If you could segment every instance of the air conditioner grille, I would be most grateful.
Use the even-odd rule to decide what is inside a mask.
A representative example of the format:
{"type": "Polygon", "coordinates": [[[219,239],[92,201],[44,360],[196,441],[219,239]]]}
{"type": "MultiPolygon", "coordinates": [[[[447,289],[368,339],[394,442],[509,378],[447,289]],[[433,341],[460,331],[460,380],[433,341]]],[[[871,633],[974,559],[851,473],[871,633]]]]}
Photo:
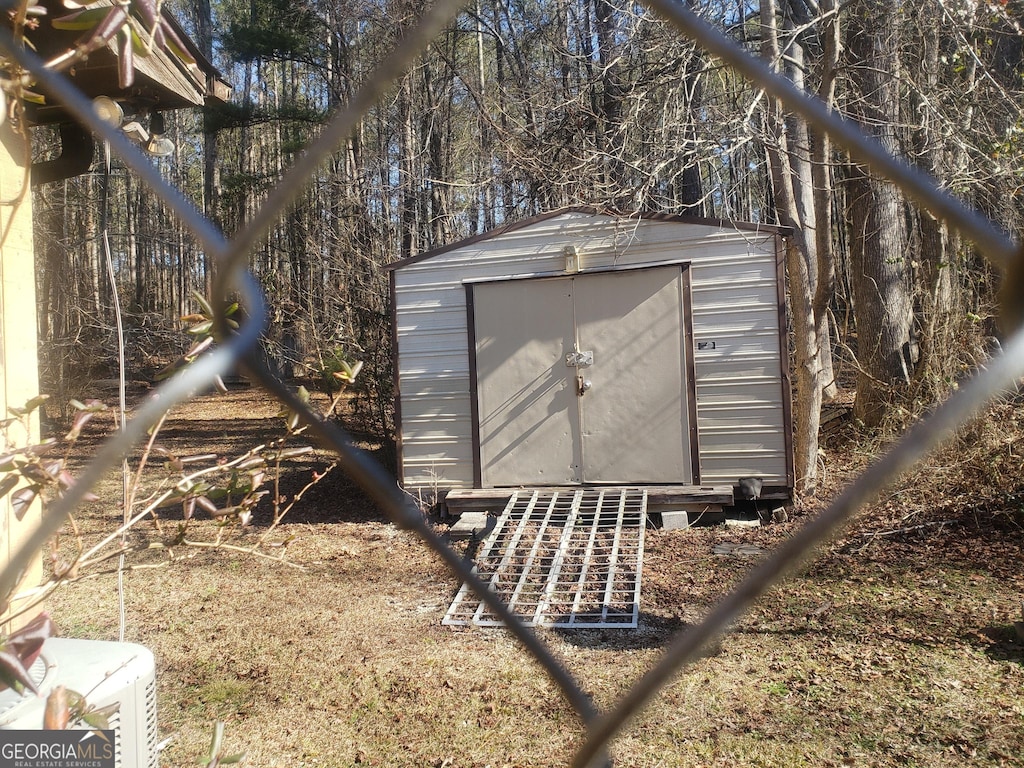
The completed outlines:
{"type": "MultiPolygon", "coordinates": [[[[20,695],[9,689],[0,694],[0,719],[27,699],[32,697],[31,691],[20,695]]],[[[29,675],[35,685],[41,689],[49,667],[44,655],[39,655],[29,670],[29,675]]],[[[41,721],[38,727],[42,727],[41,721]]]]}
{"type": "Polygon", "coordinates": [[[147,768],[158,768],[159,757],[157,747],[158,732],[156,707],[157,703],[157,694],[155,676],[147,685],[145,691],[145,721],[144,725],[147,748],[146,752],[150,757],[147,768]]]}
{"type": "Polygon", "coordinates": [[[123,768],[124,764],[123,755],[123,751],[124,733],[121,726],[121,713],[119,709],[108,716],[108,720],[109,728],[116,732],[115,745],[115,768],[123,768]]]}
{"type": "Polygon", "coordinates": [[[57,684],[87,695],[88,704],[102,708],[116,706],[109,716],[109,727],[117,733],[115,764],[119,768],[157,768],[156,725],[155,665],[152,653],[143,646],[135,644],[55,638],[49,638],[44,645],[42,654],[40,696],[18,696],[12,691],[0,691],[0,727],[12,729],[37,729],[42,727],[46,697],[57,684]]]}

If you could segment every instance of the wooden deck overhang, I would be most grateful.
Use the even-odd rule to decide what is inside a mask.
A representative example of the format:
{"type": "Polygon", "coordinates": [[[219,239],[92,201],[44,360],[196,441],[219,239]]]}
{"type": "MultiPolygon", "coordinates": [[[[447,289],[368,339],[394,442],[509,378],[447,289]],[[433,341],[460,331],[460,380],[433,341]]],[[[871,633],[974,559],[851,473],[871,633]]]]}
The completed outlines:
{"type": "MultiPolygon", "coordinates": [[[[120,35],[89,55],[87,59],[76,64],[68,74],[77,87],[88,97],[107,96],[126,103],[135,102],[145,109],[170,110],[202,106],[228,100],[232,88],[169,13],[164,8],[161,12],[164,22],[181,40],[193,61],[187,61],[173,50],[157,46],[148,51],[138,51],[134,56],[135,81],[127,89],[119,86],[118,69],[120,35]]],[[[52,20],[72,12],[57,0],[41,0],[47,14],[41,18],[39,29],[32,31],[28,37],[37,54],[46,60],[75,46],[84,31],[57,29],[52,26],[52,20]]],[[[46,104],[25,103],[29,121],[36,125],[69,121],[69,116],[60,103],[48,100],[46,104]]],[[[134,13],[128,23],[137,40],[148,41],[149,35],[144,25],[134,13]]],[[[100,9],[114,5],[112,0],[98,0],[91,8],[100,9]]]]}

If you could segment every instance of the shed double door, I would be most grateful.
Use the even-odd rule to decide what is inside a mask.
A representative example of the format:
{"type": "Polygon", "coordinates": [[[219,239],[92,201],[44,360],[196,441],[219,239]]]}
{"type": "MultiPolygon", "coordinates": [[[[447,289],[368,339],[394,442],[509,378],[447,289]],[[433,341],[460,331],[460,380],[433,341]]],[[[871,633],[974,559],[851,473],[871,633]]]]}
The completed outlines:
{"type": "Polygon", "coordinates": [[[688,290],[683,267],[672,266],[541,279],[528,279],[476,284],[470,287],[474,340],[478,479],[483,487],[604,483],[688,484],[693,480],[691,416],[686,349],[688,290]]]}

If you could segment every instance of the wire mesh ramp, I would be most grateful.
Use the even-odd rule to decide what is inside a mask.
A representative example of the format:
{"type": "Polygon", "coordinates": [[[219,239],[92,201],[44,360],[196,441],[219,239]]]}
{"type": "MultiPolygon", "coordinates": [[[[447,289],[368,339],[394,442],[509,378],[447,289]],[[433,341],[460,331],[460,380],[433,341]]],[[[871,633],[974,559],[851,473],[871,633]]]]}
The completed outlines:
{"type": "MultiPolygon", "coordinates": [[[[594,628],[636,628],[639,615],[642,564],[647,512],[647,494],[645,489],[617,488],[611,489],[539,490],[516,491],[507,503],[491,533],[484,539],[474,570],[490,589],[530,626],[594,628]]],[[[454,626],[504,626],[504,622],[479,600],[467,584],[463,584],[441,623],[454,626]]]]}

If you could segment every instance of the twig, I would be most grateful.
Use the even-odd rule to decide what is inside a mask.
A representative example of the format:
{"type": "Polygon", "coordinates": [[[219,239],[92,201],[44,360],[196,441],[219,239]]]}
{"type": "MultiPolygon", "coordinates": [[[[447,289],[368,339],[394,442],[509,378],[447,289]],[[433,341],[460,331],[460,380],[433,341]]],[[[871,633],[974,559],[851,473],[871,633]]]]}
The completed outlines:
{"type": "MultiPolygon", "coordinates": [[[[892,536],[936,526],[943,527],[947,525],[959,523],[954,519],[949,519],[945,520],[925,522],[925,523],[888,530],[860,533],[853,538],[860,539],[864,538],[868,540],[864,545],[856,550],[856,552],[863,551],[876,538],[892,536]]],[[[851,550],[852,542],[849,542],[840,549],[845,552],[851,550]]]]}
{"type": "Polygon", "coordinates": [[[219,542],[207,542],[182,539],[182,544],[189,547],[201,549],[223,549],[272,561],[272,562],[284,564],[301,571],[307,570],[303,565],[283,559],[283,549],[281,555],[271,555],[260,551],[254,548],[243,547],[219,542]]]}
{"type": "MultiPolygon", "coordinates": [[[[262,545],[273,531],[274,531],[295,505],[299,502],[306,492],[319,483],[333,470],[339,465],[336,461],[326,467],[322,473],[316,473],[312,479],[301,489],[281,511],[275,511],[275,515],[271,524],[260,538],[257,544],[262,545]]],[[[275,498],[275,509],[278,505],[278,497],[275,498]]],[[[278,475],[280,472],[280,467],[278,467],[278,475]]]]}

